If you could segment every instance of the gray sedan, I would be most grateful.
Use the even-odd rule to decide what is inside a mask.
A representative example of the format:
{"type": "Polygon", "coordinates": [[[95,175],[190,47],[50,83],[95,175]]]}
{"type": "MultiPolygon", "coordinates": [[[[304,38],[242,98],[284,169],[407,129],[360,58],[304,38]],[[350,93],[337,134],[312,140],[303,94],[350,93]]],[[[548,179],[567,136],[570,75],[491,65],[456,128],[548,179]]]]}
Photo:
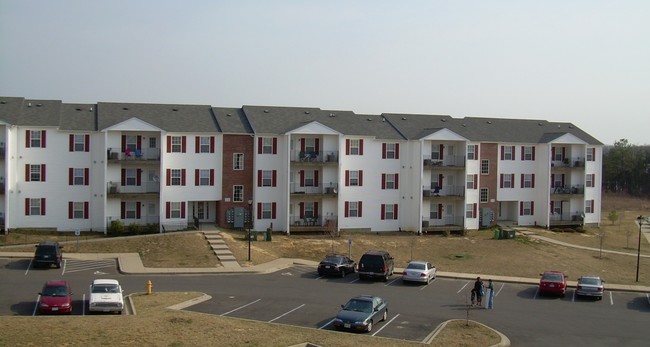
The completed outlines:
{"type": "Polygon", "coordinates": [[[426,261],[420,261],[414,260],[409,262],[406,268],[404,269],[402,279],[405,282],[420,282],[428,284],[432,280],[436,278],[436,267],[430,263],[426,261]]]}
{"type": "Polygon", "coordinates": [[[578,279],[576,289],[576,296],[588,296],[598,298],[596,299],[601,300],[603,295],[604,289],[604,280],[598,276],[583,276],[578,279]]]}
{"type": "Polygon", "coordinates": [[[386,301],[379,297],[375,296],[364,295],[352,298],[345,305],[341,305],[342,308],[337,315],[333,322],[335,329],[341,329],[371,332],[374,324],[374,323],[386,320],[387,317],[388,305],[386,301]]]}

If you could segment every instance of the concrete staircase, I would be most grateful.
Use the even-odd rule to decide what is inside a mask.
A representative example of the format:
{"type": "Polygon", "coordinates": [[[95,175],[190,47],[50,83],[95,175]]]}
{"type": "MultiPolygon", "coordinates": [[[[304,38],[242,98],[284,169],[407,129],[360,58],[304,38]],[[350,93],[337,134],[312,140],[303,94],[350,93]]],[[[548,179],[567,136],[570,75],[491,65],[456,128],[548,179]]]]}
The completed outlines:
{"type": "Polygon", "coordinates": [[[224,268],[235,269],[241,268],[240,264],[239,264],[220,234],[220,232],[216,230],[212,231],[203,231],[204,236],[212,249],[224,268]]]}

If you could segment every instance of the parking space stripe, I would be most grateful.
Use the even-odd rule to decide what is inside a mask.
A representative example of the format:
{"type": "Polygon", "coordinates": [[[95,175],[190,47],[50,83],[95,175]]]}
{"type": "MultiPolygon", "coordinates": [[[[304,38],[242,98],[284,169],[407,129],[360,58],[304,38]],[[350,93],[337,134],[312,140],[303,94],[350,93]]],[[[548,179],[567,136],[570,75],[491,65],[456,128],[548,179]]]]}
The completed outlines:
{"type": "Polygon", "coordinates": [[[225,313],[221,314],[220,315],[220,316],[224,316],[236,311],[244,308],[251,305],[256,303],[262,300],[260,299],[258,299],[254,301],[247,304],[234,309],[225,313]]]}
{"type": "Polygon", "coordinates": [[[63,262],[62,270],[62,274],[61,275],[63,276],[65,274],[67,262],[67,259],[64,259],[63,262]]]}
{"type": "Polygon", "coordinates": [[[400,279],[401,278],[395,278],[395,279],[385,284],[385,286],[389,286],[390,285],[396,281],[400,279]]]}
{"type": "Polygon", "coordinates": [[[457,294],[464,290],[465,287],[470,284],[470,282],[469,280],[466,284],[457,291],[457,294]]]}
{"type": "Polygon", "coordinates": [[[39,294],[37,297],[36,304],[34,308],[32,316],[35,316],[40,302],[41,295],[39,294]]]}
{"type": "Polygon", "coordinates": [[[502,284],[498,291],[495,293],[495,297],[498,296],[502,289],[504,288],[505,284],[502,284]]]}
{"type": "Polygon", "coordinates": [[[33,259],[30,259],[30,261],[26,270],[24,274],[25,275],[27,275],[29,271],[32,267],[33,259]]]}
{"type": "Polygon", "coordinates": [[[646,293],[646,297],[648,301],[649,305],[650,303],[650,294],[646,293]]]}
{"type": "Polygon", "coordinates": [[[334,319],[331,320],[324,325],[318,328],[319,330],[323,329],[333,323],[334,319]]]}
{"type": "Polygon", "coordinates": [[[270,323],[278,319],[282,318],[282,317],[291,313],[305,306],[305,304],[303,304],[299,306],[277,317],[273,319],[268,321],[268,323],[270,323]]]}
{"type": "Polygon", "coordinates": [[[609,295],[610,293],[610,305],[614,305],[613,300],[613,294],[610,290],[609,295]]]}
{"type": "Polygon", "coordinates": [[[398,314],[396,315],[382,326],[381,328],[375,331],[376,332],[371,335],[374,336],[381,331],[387,326],[400,315],[398,314]]]}

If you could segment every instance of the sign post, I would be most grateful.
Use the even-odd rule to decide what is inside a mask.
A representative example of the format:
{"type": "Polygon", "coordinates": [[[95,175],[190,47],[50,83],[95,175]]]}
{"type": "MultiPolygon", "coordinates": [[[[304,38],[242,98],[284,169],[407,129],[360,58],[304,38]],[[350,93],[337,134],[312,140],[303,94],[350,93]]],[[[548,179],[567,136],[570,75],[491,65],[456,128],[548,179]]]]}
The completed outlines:
{"type": "Polygon", "coordinates": [[[352,239],[348,239],[349,252],[349,256],[351,259],[351,256],[352,258],[351,253],[352,239]]]}

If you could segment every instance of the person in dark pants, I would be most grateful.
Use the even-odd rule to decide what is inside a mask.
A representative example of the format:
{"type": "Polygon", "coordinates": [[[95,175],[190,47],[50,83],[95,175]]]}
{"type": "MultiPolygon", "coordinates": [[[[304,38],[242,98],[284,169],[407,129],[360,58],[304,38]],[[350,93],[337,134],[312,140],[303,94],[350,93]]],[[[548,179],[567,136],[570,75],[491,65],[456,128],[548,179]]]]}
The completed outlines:
{"type": "Polygon", "coordinates": [[[480,278],[481,277],[477,277],[477,279],[474,284],[471,295],[472,300],[472,305],[476,304],[480,306],[482,304],[483,290],[483,283],[480,278]],[[476,303],[475,301],[474,299],[476,299],[476,303]]]}

